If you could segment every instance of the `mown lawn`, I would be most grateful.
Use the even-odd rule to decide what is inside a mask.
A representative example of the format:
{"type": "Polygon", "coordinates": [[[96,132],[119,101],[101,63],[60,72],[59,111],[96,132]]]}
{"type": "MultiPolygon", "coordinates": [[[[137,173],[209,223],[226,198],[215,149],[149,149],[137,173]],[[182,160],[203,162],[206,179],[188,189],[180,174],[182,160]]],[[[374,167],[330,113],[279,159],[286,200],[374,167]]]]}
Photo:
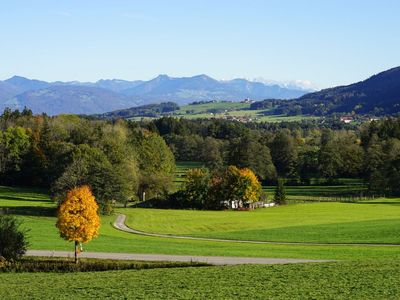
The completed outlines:
{"type": "Polygon", "coordinates": [[[309,264],[262,266],[253,265],[185,268],[137,270],[55,274],[51,273],[26,273],[0,274],[0,299],[7,299],[157,299],[400,299],[400,263],[396,261],[389,261],[384,263],[366,262],[309,264]]]}
{"type": "Polygon", "coordinates": [[[298,204],[247,211],[207,211],[185,210],[137,209],[130,208],[118,210],[128,216],[126,225],[145,232],[204,237],[246,240],[327,243],[387,243],[400,244],[400,198],[385,202],[331,203],[298,204]]]}
{"type": "MultiPolygon", "coordinates": [[[[375,259],[379,260],[400,259],[400,247],[371,247],[349,246],[318,246],[250,244],[225,242],[215,242],[149,237],[136,235],[119,231],[112,227],[111,223],[115,220],[115,216],[102,217],[102,225],[99,237],[84,246],[84,251],[139,253],[149,253],[195,255],[236,256],[283,258],[335,259],[344,260],[364,260],[375,259]]],[[[45,194],[34,191],[23,190],[27,201],[26,205],[13,212],[24,222],[23,227],[29,230],[28,235],[30,243],[30,249],[67,250],[72,251],[73,247],[72,243],[67,242],[59,237],[55,224],[55,204],[51,202],[45,194]],[[37,208],[38,203],[46,202],[48,207],[37,208]]],[[[19,189],[10,189],[6,188],[8,190],[0,189],[0,198],[3,203],[2,207],[6,206],[10,209],[18,205],[20,200],[13,200],[6,198],[11,193],[18,194],[19,189]]],[[[241,212],[244,217],[249,212],[241,212]]],[[[128,209],[133,213],[136,209],[128,209]]],[[[315,204],[303,205],[309,207],[315,204]]],[[[219,212],[223,215],[227,212],[219,212]]],[[[143,213],[154,211],[150,210],[143,213]]]]}

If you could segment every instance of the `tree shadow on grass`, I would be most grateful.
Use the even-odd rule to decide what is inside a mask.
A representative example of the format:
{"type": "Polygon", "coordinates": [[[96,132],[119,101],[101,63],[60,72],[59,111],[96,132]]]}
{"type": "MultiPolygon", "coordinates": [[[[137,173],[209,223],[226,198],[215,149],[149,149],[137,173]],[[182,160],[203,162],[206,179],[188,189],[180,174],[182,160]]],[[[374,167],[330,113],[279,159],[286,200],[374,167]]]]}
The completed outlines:
{"type": "Polygon", "coordinates": [[[9,196],[1,195],[0,198],[0,200],[4,200],[21,201],[38,202],[38,201],[43,202],[48,202],[53,203],[53,201],[49,199],[46,199],[42,197],[34,197],[30,196],[25,198],[26,197],[16,196],[9,196]]]}
{"type": "Polygon", "coordinates": [[[0,208],[0,213],[7,214],[19,215],[24,216],[56,216],[56,213],[57,209],[55,208],[38,207],[32,206],[23,206],[21,207],[12,207],[0,208]]]}

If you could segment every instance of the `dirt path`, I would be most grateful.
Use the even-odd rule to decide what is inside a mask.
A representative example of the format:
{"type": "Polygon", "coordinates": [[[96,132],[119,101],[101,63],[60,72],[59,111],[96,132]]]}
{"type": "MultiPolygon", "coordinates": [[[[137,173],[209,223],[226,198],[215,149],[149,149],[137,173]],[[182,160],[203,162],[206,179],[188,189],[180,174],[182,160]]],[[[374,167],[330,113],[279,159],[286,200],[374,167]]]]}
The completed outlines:
{"type": "MultiPolygon", "coordinates": [[[[153,254],[140,254],[118,253],[85,252],[84,252],[79,255],[80,258],[91,258],[104,259],[125,260],[150,261],[186,262],[201,262],[216,265],[227,265],[250,264],[263,264],[267,265],[276,264],[313,263],[324,262],[329,262],[329,260],[319,260],[297,259],[267,258],[236,257],[203,256],[175,255],[153,254]]],[[[37,250],[28,250],[25,256],[56,257],[69,257],[73,258],[73,252],[63,251],[37,250]]]]}
{"type": "Polygon", "coordinates": [[[262,241],[240,240],[221,239],[211,238],[206,238],[185,236],[181,236],[165,234],[148,233],[133,229],[129,227],[125,224],[126,216],[120,213],[113,224],[114,227],[122,231],[140,235],[155,237],[196,240],[205,241],[227,242],[234,243],[264,244],[283,245],[291,245],[326,246],[330,247],[335,246],[351,246],[374,247],[400,247],[400,244],[372,244],[350,243],[321,243],[299,242],[282,242],[262,241]]]}

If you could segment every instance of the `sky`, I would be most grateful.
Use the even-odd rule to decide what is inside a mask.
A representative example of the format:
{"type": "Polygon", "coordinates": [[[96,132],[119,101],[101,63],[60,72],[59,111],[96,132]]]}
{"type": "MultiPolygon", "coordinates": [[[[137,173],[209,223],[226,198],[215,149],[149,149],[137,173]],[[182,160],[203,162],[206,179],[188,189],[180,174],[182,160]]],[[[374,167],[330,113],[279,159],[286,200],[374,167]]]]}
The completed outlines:
{"type": "Polygon", "coordinates": [[[212,0],[55,0],[42,1],[0,0],[0,81],[16,75],[49,81],[94,81],[102,79],[148,80],[162,74],[178,77],[205,74],[217,79],[248,78],[261,78],[279,81],[299,80],[312,82],[315,87],[323,88],[356,82],[382,71],[400,65],[400,0],[212,0]]]}

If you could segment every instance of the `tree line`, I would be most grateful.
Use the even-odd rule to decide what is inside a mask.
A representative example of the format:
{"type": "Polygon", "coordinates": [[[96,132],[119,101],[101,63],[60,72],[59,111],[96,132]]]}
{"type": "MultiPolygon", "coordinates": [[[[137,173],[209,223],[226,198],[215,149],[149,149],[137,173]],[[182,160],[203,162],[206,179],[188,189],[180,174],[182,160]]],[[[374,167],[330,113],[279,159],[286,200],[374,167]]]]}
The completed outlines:
{"type": "Polygon", "coordinates": [[[308,121],[275,124],[271,123],[243,123],[224,120],[190,120],[166,117],[151,121],[139,122],[121,120],[109,121],[70,115],[62,115],[51,117],[44,115],[33,115],[29,108],[22,111],[5,110],[0,117],[0,184],[41,187],[50,189],[53,199],[63,199],[66,191],[78,186],[89,185],[104,212],[110,210],[112,201],[124,203],[152,198],[165,198],[172,192],[175,161],[201,161],[208,169],[206,177],[208,196],[213,178],[223,178],[229,165],[241,170],[250,169],[259,180],[269,184],[275,184],[279,178],[284,178],[288,184],[308,184],[316,179],[323,183],[333,184],[340,178],[363,178],[373,193],[400,194],[400,118],[389,118],[360,125],[347,127],[333,123],[322,124],[318,122],[308,121]]]}
{"type": "Polygon", "coordinates": [[[124,203],[128,201],[139,201],[143,192],[152,197],[161,196],[168,193],[171,188],[175,166],[174,156],[162,137],[155,133],[140,127],[136,124],[120,120],[113,122],[98,120],[90,120],[74,115],[62,115],[51,117],[44,115],[33,115],[30,110],[26,109],[21,112],[17,111],[5,110],[0,117],[0,184],[7,185],[34,186],[50,189],[54,199],[59,200],[64,198],[66,191],[78,186],[86,185],[90,186],[103,211],[107,213],[111,208],[111,202],[116,201],[124,203]]]}
{"type": "Polygon", "coordinates": [[[246,124],[221,120],[192,120],[164,117],[142,125],[159,134],[163,137],[173,152],[177,161],[200,161],[212,170],[228,165],[251,169],[260,180],[270,183],[276,183],[278,178],[282,177],[292,184],[308,184],[315,178],[322,183],[333,184],[340,178],[363,178],[372,192],[388,194],[400,194],[400,189],[398,183],[400,179],[400,118],[388,118],[355,126],[338,125],[337,123],[325,124],[314,122],[297,122],[276,124],[266,123],[252,123],[246,124]]]}

